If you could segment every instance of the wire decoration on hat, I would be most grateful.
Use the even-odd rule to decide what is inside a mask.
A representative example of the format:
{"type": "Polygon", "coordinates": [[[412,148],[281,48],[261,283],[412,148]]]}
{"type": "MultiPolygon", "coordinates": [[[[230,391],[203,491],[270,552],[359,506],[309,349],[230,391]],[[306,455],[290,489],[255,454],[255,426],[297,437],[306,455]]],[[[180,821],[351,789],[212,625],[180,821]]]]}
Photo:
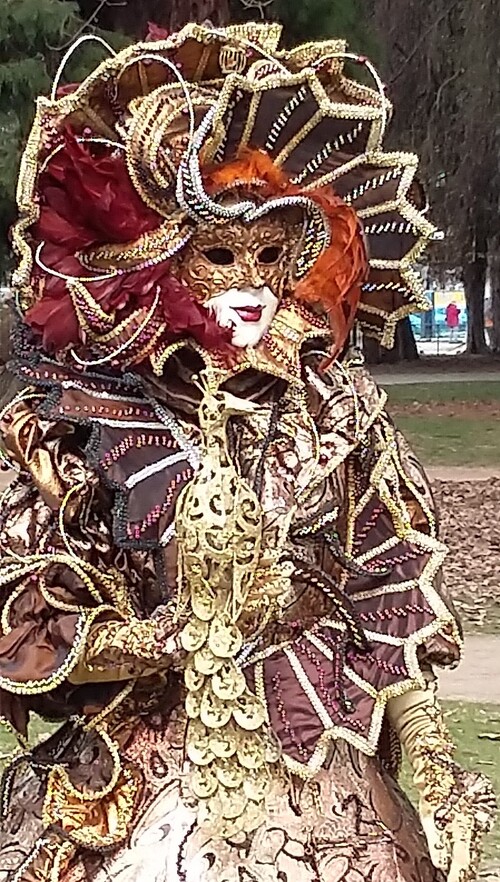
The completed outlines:
{"type": "Polygon", "coordinates": [[[349,52],[336,52],[330,53],[318,59],[312,66],[314,68],[321,66],[330,59],[344,59],[353,61],[358,64],[365,66],[372,76],[377,87],[380,99],[381,121],[379,139],[379,145],[380,147],[387,127],[388,119],[387,107],[388,103],[385,92],[385,86],[376,68],[370,60],[365,56],[349,52]]]}
{"type": "Polygon", "coordinates": [[[104,281],[118,277],[118,272],[113,272],[96,276],[78,277],[63,273],[49,267],[41,258],[41,254],[47,242],[41,241],[37,247],[35,253],[35,261],[40,269],[41,269],[48,274],[67,282],[74,283],[76,282],[89,283],[104,281]]]}
{"type": "Polygon", "coordinates": [[[89,42],[96,42],[102,45],[108,51],[111,56],[116,56],[117,54],[113,48],[104,39],[97,35],[91,34],[86,34],[78,38],[69,48],[64,55],[55,74],[50,95],[51,101],[56,101],[58,88],[66,66],[68,62],[77,49],[84,43],[89,42]]]}
{"type": "MultiPolygon", "coordinates": [[[[99,137],[76,137],[76,142],[80,144],[89,143],[108,146],[113,149],[121,150],[125,152],[127,148],[122,143],[105,138],[99,137]]],[[[47,168],[49,164],[61,151],[65,149],[65,144],[63,143],[57,146],[52,152],[48,154],[44,161],[41,164],[40,169],[40,173],[43,173],[47,168]]]]}
{"type": "Polygon", "coordinates": [[[180,72],[179,68],[168,58],[157,53],[150,53],[148,52],[130,59],[122,68],[122,72],[132,65],[142,61],[155,61],[170,69],[179,83],[185,99],[189,118],[189,145],[187,149],[188,151],[194,138],[196,124],[194,106],[187,81],[185,79],[180,72]]]}

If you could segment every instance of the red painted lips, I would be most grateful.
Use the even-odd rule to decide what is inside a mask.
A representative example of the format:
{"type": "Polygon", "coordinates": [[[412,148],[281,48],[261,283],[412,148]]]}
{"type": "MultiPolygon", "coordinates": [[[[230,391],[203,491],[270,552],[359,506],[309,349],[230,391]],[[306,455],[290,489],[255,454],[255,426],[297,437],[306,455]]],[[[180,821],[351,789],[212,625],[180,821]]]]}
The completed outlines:
{"type": "Polygon", "coordinates": [[[234,308],[234,310],[240,317],[244,322],[253,322],[255,323],[260,321],[263,311],[264,307],[260,305],[258,306],[247,306],[238,308],[234,308]]]}

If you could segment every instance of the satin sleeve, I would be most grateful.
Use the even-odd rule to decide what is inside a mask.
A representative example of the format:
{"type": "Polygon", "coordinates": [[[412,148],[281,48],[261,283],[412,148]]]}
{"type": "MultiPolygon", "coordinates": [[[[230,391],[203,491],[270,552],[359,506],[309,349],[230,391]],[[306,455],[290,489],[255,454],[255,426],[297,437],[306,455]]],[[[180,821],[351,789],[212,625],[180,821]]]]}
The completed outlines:
{"type": "Polygon", "coordinates": [[[3,496],[0,518],[0,718],[17,732],[25,736],[30,710],[59,718],[104,705],[124,682],[164,671],[170,666],[177,652],[176,631],[169,608],[165,607],[154,617],[149,616],[140,600],[155,578],[153,560],[145,553],[134,558],[113,546],[110,495],[100,484],[97,474],[87,465],[71,426],[42,420],[26,402],[21,402],[11,410],[2,426],[5,450],[20,472],[3,496]]]}

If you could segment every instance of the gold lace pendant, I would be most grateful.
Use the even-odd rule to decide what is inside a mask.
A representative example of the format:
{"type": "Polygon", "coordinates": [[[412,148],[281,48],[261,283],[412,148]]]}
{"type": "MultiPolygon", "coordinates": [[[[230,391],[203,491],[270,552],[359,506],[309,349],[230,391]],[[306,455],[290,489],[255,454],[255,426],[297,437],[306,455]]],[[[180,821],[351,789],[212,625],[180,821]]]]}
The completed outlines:
{"type": "MultiPolygon", "coordinates": [[[[238,473],[229,455],[226,442],[227,422],[232,414],[248,412],[254,405],[219,391],[206,390],[198,412],[203,441],[200,469],[192,482],[186,486],[178,501],[176,519],[179,577],[179,615],[185,622],[181,635],[182,646],[188,653],[185,670],[187,729],[186,753],[192,765],[191,789],[199,804],[198,822],[210,836],[229,837],[241,831],[250,832],[262,822],[265,810],[265,800],[272,786],[278,755],[270,749],[265,709],[260,699],[251,692],[236,659],[248,634],[241,633],[244,614],[257,589],[255,578],[261,556],[262,530],[262,511],[256,495],[238,473]]],[[[265,590],[265,584],[259,580],[259,591],[265,590]]]]}

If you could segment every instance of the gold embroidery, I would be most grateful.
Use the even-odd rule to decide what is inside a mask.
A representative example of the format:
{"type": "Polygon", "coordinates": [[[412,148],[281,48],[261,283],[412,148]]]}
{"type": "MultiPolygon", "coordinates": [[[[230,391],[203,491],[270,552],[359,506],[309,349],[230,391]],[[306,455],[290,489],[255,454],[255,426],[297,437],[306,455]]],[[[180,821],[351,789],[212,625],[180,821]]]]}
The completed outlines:
{"type": "Polygon", "coordinates": [[[262,563],[262,512],[256,496],[249,486],[238,474],[229,456],[226,444],[226,424],[230,415],[251,411],[254,405],[207,387],[198,413],[203,434],[203,450],[200,469],[178,500],[176,518],[179,582],[178,619],[186,622],[181,633],[181,644],[188,654],[185,676],[187,690],[186,711],[190,720],[187,731],[187,754],[194,766],[191,784],[193,792],[200,800],[198,820],[212,835],[227,837],[241,830],[251,831],[261,823],[265,799],[277,774],[272,764],[264,762],[267,741],[265,708],[259,697],[250,692],[235,660],[243,644],[246,620],[253,622],[253,614],[263,612],[277,600],[256,577],[257,569],[262,563]],[[249,762],[253,763],[253,774],[248,776],[249,762]],[[255,754],[262,755],[262,762],[256,763],[255,754]]]}

